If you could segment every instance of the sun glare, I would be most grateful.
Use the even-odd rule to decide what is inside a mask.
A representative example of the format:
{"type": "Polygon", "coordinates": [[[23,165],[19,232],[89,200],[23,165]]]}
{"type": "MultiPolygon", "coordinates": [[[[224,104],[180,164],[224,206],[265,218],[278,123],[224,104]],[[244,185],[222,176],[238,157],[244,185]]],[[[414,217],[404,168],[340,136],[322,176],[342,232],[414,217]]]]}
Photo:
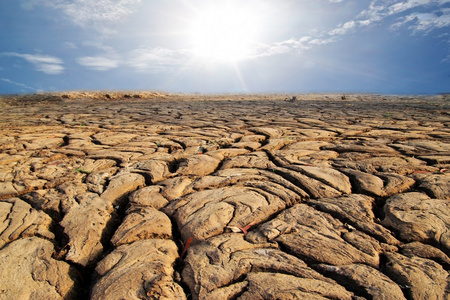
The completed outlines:
{"type": "Polygon", "coordinates": [[[190,31],[191,40],[194,52],[197,57],[204,61],[223,62],[233,62],[247,58],[251,55],[253,46],[257,38],[259,26],[258,21],[254,13],[248,8],[236,2],[232,4],[228,1],[227,4],[215,5],[199,11],[193,19],[190,31]]]}

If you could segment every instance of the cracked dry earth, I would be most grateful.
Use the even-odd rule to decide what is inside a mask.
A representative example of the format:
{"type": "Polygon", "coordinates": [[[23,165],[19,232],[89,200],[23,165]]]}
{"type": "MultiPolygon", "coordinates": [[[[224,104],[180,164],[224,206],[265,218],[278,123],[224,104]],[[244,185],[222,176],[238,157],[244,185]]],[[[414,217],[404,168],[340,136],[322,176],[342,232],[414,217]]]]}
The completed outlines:
{"type": "Polygon", "coordinates": [[[75,99],[55,96],[2,99],[0,145],[0,299],[449,299],[450,233],[450,113],[448,100],[442,96],[423,98],[404,98],[368,95],[348,97],[345,101],[333,97],[293,101],[277,100],[195,99],[171,96],[148,99],[75,99]]]}

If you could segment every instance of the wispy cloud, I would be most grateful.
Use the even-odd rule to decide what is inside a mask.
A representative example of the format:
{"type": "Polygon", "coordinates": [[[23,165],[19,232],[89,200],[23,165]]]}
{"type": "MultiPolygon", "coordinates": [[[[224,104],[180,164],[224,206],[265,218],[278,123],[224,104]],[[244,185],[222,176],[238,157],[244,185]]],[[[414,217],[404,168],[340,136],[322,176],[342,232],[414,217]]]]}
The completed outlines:
{"type": "Polygon", "coordinates": [[[39,91],[39,90],[22,83],[16,82],[11,80],[7,78],[0,78],[0,80],[10,84],[15,85],[21,87],[26,90],[39,91]]]}
{"type": "Polygon", "coordinates": [[[345,23],[330,31],[328,34],[332,36],[337,35],[344,35],[353,30],[357,25],[357,23],[353,20],[352,20],[345,23]]]}
{"type": "Polygon", "coordinates": [[[309,48],[308,43],[310,43],[312,39],[310,36],[306,36],[299,39],[292,38],[284,41],[271,44],[261,44],[256,47],[253,52],[249,56],[249,58],[255,58],[276,55],[288,53],[294,50],[304,50],[309,48]]]}
{"type": "Polygon", "coordinates": [[[120,61],[115,59],[112,59],[100,56],[85,56],[87,57],[82,57],[77,59],[77,61],[80,65],[84,66],[89,69],[99,71],[105,71],[113,69],[119,67],[120,61]]]}
{"type": "MultiPolygon", "coordinates": [[[[391,23],[382,24],[394,30],[408,24],[408,30],[429,32],[437,28],[442,28],[450,26],[450,9],[442,8],[443,4],[450,2],[450,0],[409,0],[403,1],[379,0],[373,0],[365,10],[355,14],[355,17],[335,26],[326,31],[320,32],[315,35],[303,36],[269,44],[261,44],[255,46],[246,59],[253,59],[296,52],[309,50],[316,47],[338,42],[344,39],[346,35],[353,34],[372,25],[381,24],[387,20],[391,23]],[[425,13],[422,11],[430,11],[425,13]]],[[[159,72],[170,71],[183,65],[187,65],[195,59],[192,51],[180,49],[169,49],[161,47],[135,49],[119,56],[113,49],[100,43],[91,45],[103,51],[103,55],[78,58],[78,63],[92,70],[103,71],[121,67],[128,67],[137,71],[152,72],[159,72]],[[120,59],[112,58],[110,57],[120,57],[120,59]]],[[[337,3],[344,2],[337,0],[330,0],[330,2],[337,3]]]]}
{"type": "Polygon", "coordinates": [[[140,0],[98,0],[94,1],[90,0],[21,0],[21,7],[27,10],[32,10],[36,5],[47,6],[63,12],[67,16],[69,20],[82,27],[93,27],[97,30],[104,32],[114,32],[109,26],[114,23],[119,22],[125,19],[134,12],[134,7],[142,1],[140,0]]]}
{"type": "Polygon", "coordinates": [[[79,48],[78,47],[74,42],[64,42],[63,44],[64,48],[69,49],[75,50],[79,48]]]}
{"type": "Polygon", "coordinates": [[[420,32],[428,33],[435,29],[443,28],[450,26],[450,8],[446,8],[448,9],[444,9],[427,13],[413,13],[408,15],[404,17],[399,18],[399,22],[395,23],[390,27],[394,30],[404,25],[409,24],[408,28],[415,33],[420,32]]]}
{"type": "Polygon", "coordinates": [[[158,47],[156,48],[142,48],[134,50],[128,54],[128,58],[126,64],[128,66],[138,70],[145,71],[159,71],[163,69],[166,69],[186,63],[190,59],[192,58],[192,53],[187,50],[175,50],[164,48],[158,47]]]}
{"type": "Polygon", "coordinates": [[[357,18],[358,18],[363,22],[367,24],[380,21],[389,16],[396,15],[406,12],[410,10],[409,14],[405,17],[411,16],[418,13],[417,11],[413,11],[412,9],[417,8],[423,8],[426,10],[433,6],[441,9],[437,10],[447,10],[444,8],[442,8],[443,4],[450,3],[450,0],[410,0],[398,2],[392,4],[392,1],[382,0],[373,0],[368,8],[360,13],[357,18]]]}
{"type": "Polygon", "coordinates": [[[116,50],[112,47],[104,44],[102,40],[87,40],[80,43],[84,46],[90,47],[103,51],[107,53],[112,54],[116,53],[116,50]]]}
{"type": "MultiPolygon", "coordinates": [[[[300,51],[305,51],[316,47],[339,42],[347,36],[374,25],[382,25],[393,30],[406,29],[414,33],[428,33],[436,29],[450,27],[450,8],[444,8],[450,0],[406,0],[402,1],[384,0],[372,0],[366,9],[356,13],[354,17],[324,31],[318,33],[269,44],[258,44],[246,59],[254,59],[300,51]]],[[[81,45],[95,48],[101,51],[99,55],[79,57],[76,61],[80,65],[90,70],[105,71],[122,67],[131,68],[137,71],[152,72],[160,72],[169,71],[187,64],[195,59],[192,51],[184,49],[169,49],[162,47],[140,48],[119,54],[114,48],[103,44],[102,40],[92,42],[82,42],[81,45]]],[[[135,8],[142,0],[101,0],[97,1],[83,0],[28,0],[29,2],[42,3],[62,11],[74,22],[82,27],[93,25],[99,27],[123,20],[132,14],[135,8]]],[[[21,54],[21,57],[36,65],[36,69],[51,74],[56,74],[64,69],[61,62],[55,61],[45,61],[44,57],[27,57],[21,54]]],[[[328,0],[332,3],[342,3],[344,0],[328,0]]]]}
{"type": "Polygon", "coordinates": [[[450,26],[450,9],[441,7],[446,3],[450,3],[450,0],[410,0],[391,3],[394,1],[386,0],[373,0],[367,9],[358,14],[355,19],[339,25],[327,34],[332,35],[337,34],[342,35],[375,23],[379,23],[388,17],[398,15],[397,22],[391,24],[390,28],[395,30],[405,24],[410,23],[409,29],[414,30],[430,31],[436,29],[450,26]],[[435,9],[430,11],[430,7],[435,9]]]}
{"type": "Polygon", "coordinates": [[[23,59],[35,66],[35,70],[43,72],[50,75],[54,75],[61,74],[64,70],[63,62],[60,58],[52,56],[47,55],[35,54],[23,54],[12,52],[4,52],[0,54],[0,55],[5,56],[18,57],[23,59]]]}
{"type": "Polygon", "coordinates": [[[105,55],[81,57],[77,59],[77,63],[91,70],[101,71],[105,71],[121,67],[128,67],[137,71],[148,72],[159,72],[172,70],[175,66],[179,66],[187,63],[193,58],[193,54],[187,50],[176,50],[159,47],[155,48],[140,48],[130,51],[118,59],[119,55],[115,55],[115,58],[108,57],[108,53],[105,53],[105,55]]]}
{"type": "MultiPolygon", "coordinates": [[[[403,1],[381,0],[373,0],[367,9],[363,10],[352,19],[340,24],[326,32],[319,33],[315,36],[309,36],[296,39],[292,38],[288,40],[263,46],[259,48],[259,54],[256,56],[267,56],[286,53],[294,51],[309,49],[315,46],[328,44],[340,41],[346,35],[354,33],[371,25],[379,24],[387,19],[387,17],[394,17],[394,22],[386,27],[393,30],[397,30],[404,26],[408,25],[407,29],[415,33],[422,32],[426,34],[434,30],[443,28],[450,27],[450,8],[443,7],[445,4],[450,3],[450,0],[411,0],[403,1]]],[[[335,3],[342,2],[341,0],[328,0],[335,3]]]]}

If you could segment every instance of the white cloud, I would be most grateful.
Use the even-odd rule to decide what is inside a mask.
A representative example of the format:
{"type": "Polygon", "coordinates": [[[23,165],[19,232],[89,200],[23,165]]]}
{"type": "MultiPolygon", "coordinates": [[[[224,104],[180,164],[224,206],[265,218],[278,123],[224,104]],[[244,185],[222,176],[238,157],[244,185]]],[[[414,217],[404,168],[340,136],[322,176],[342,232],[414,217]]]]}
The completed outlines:
{"type": "Polygon", "coordinates": [[[12,55],[24,58],[27,61],[36,65],[43,64],[63,64],[62,60],[56,57],[46,55],[42,55],[36,54],[37,55],[27,54],[23,54],[11,53],[12,55]]]}
{"type": "Polygon", "coordinates": [[[270,44],[262,44],[260,45],[253,51],[252,58],[264,57],[282,54],[288,53],[292,51],[292,50],[296,48],[295,45],[288,43],[290,41],[287,41],[278,43],[270,44]]]}
{"type": "Polygon", "coordinates": [[[408,28],[414,32],[421,31],[427,33],[433,30],[450,26],[450,8],[439,8],[443,5],[450,2],[450,0],[411,0],[403,1],[381,0],[373,0],[367,9],[358,14],[355,19],[339,25],[336,28],[329,31],[327,35],[334,36],[341,36],[355,31],[362,27],[366,27],[372,24],[381,22],[390,16],[403,15],[397,18],[397,22],[392,24],[389,28],[396,30],[406,24],[410,25],[408,28]],[[434,11],[429,10],[434,7],[434,11]]]}
{"type": "Polygon", "coordinates": [[[342,35],[346,34],[356,26],[356,25],[355,21],[352,20],[347,22],[342,25],[340,25],[336,28],[330,31],[329,34],[330,35],[332,36],[337,35],[342,35]]]}
{"type": "Polygon", "coordinates": [[[156,48],[140,48],[131,51],[119,58],[112,59],[105,56],[88,56],[77,58],[77,63],[89,69],[99,71],[104,71],[114,69],[120,67],[129,67],[137,71],[150,72],[161,72],[173,70],[173,68],[188,63],[193,57],[193,53],[187,50],[175,50],[160,47],[156,48]]]}
{"type": "Polygon", "coordinates": [[[84,46],[92,47],[98,49],[99,49],[108,53],[113,54],[115,53],[115,49],[113,47],[105,45],[101,40],[93,40],[89,41],[83,41],[82,44],[84,46]]]}
{"type": "Polygon", "coordinates": [[[87,57],[82,57],[76,60],[81,65],[86,67],[89,69],[99,71],[104,71],[114,69],[118,67],[119,67],[120,61],[118,60],[108,58],[99,56],[85,56],[87,57]]]}
{"type": "MultiPolygon", "coordinates": [[[[366,10],[356,14],[354,18],[340,24],[329,30],[311,35],[268,44],[260,44],[253,49],[252,53],[248,55],[247,59],[271,56],[306,50],[340,41],[347,35],[358,31],[363,28],[389,20],[392,29],[397,29],[406,24],[410,30],[428,32],[437,28],[442,28],[450,26],[450,9],[440,8],[440,5],[450,2],[450,0],[408,0],[404,1],[384,0],[373,0],[366,10]],[[430,11],[431,6],[435,11],[430,11]]],[[[167,72],[183,66],[185,67],[196,61],[192,51],[168,49],[163,47],[141,48],[133,50],[119,56],[113,48],[105,45],[101,42],[82,42],[84,46],[94,47],[102,51],[102,55],[81,57],[76,61],[81,65],[91,70],[104,71],[122,67],[128,67],[138,71],[149,72],[167,72]]],[[[86,12],[83,17],[79,16],[79,20],[91,21],[100,20],[112,21],[129,14],[130,10],[126,9],[126,5],[137,4],[139,0],[121,0],[113,3],[123,8],[118,10],[116,14],[108,14],[109,10],[106,10],[106,15],[101,17],[95,14],[86,12]]],[[[103,0],[94,4],[88,4],[87,0],[78,0],[73,3],[100,11],[99,7],[114,7],[111,1],[103,0]]],[[[60,6],[68,1],[58,0],[60,6]]],[[[344,2],[339,0],[329,0],[335,3],[344,2]]]]}
{"type": "Polygon", "coordinates": [[[56,64],[51,64],[41,63],[36,66],[36,70],[39,71],[41,71],[47,74],[53,75],[57,75],[62,73],[63,72],[65,68],[63,66],[56,64]]]}
{"type": "Polygon", "coordinates": [[[66,1],[58,0],[60,1],[51,2],[50,6],[62,10],[69,18],[72,21],[76,24],[83,27],[92,26],[96,28],[96,29],[105,33],[114,32],[109,26],[113,23],[121,21],[128,17],[133,11],[131,7],[141,1],[139,0],[98,0],[94,1],[90,0],[84,0],[66,1]]]}
{"type": "Polygon", "coordinates": [[[128,54],[128,58],[126,62],[126,65],[135,69],[143,71],[160,71],[170,69],[175,66],[181,65],[187,62],[191,59],[193,54],[187,50],[175,50],[164,48],[159,47],[157,48],[142,48],[134,50],[128,54]]]}
{"type": "Polygon", "coordinates": [[[358,25],[364,26],[368,26],[374,21],[367,19],[369,20],[364,20],[357,22],[360,24],[358,25]]]}
{"type": "Polygon", "coordinates": [[[35,66],[35,70],[43,72],[50,75],[55,75],[60,74],[64,71],[63,62],[60,58],[52,56],[47,55],[35,54],[23,54],[12,52],[4,52],[0,54],[0,55],[18,57],[23,59],[27,61],[35,66]]]}
{"type": "Polygon", "coordinates": [[[134,7],[142,1],[140,0],[58,0],[21,0],[21,8],[28,10],[32,10],[37,5],[50,7],[61,11],[74,23],[82,27],[92,26],[96,29],[104,33],[113,31],[108,26],[114,23],[122,21],[134,12],[134,7]]]}
{"type": "Polygon", "coordinates": [[[433,5],[438,7],[450,2],[450,0],[418,0],[396,1],[386,1],[388,0],[381,1],[373,0],[370,5],[369,8],[361,12],[357,18],[362,18],[366,17],[366,21],[374,22],[382,20],[388,16],[399,14],[415,8],[427,8],[433,5]],[[375,5],[379,2],[388,2],[385,4],[375,5]]]}
{"type": "Polygon", "coordinates": [[[450,26],[450,9],[444,9],[438,12],[424,13],[413,13],[404,17],[399,18],[400,21],[392,25],[391,28],[395,30],[401,27],[406,24],[409,24],[409,29],[413,30],[414,34],[419,31],[423,31],[424,33],[428,33],[433,30],[450,26]]]}
{"type": "Polygon", "coordinates": [[[390,15],[400,13],[412,8],[423,6],[428,4],[437,3],[441,1],[425,0],[407,0],[409,1],[396,3],[395,4],[388,6],[388,15],[390,15]]]}
{"type": "Polygon", "coordinates": [[[303,50],[309,48],[308,44],[312,37],[306,36],[299,39],[292,38],[288,40],[280,42],[269,44],[261,44],[252,52],[248,58],[252,58],[265,57],[275,55],[283,54],[291,52],[295,50],[303,50]]]}
{"type": "Polygon", "coordinates": [[[66,42],[62,44],[64,45],[63,46],[68,49],[78,49],[77,45],[73,42],[66,42]]]}
{"type": "Polygon", "coordinates": [[[317,38],[317,39],[310,40],[308,44],[311,45],[324,45],[338,41],[334,38],[325,38],[327,39],[321,38],[317,38]]]}
{"type": "MultiPolygon", "coordinates": [[[[355,18],[340,24],[327,32],[318,33],[315,37],[313,36],[304,37],[297,39],[292,38],[288,40],[260,47],[258,56],[268,56],[287,53],[299,50],[304,50],[312,48],[316,46],[324,45],[340,41],[346,35],[357,31],[361,28],[380,23],[391,16],[399,16],[394,24],[389,25],[391,29],[396,30],[408,23],[408,29],[414,32],[422,32],[427,33],[433,30],[448,27],[450,26],[450,8],[442,8],[443,4],[450,3],[450,0],[409,0],[405,1],[383,0],[372,0],[369,7],[355,16],[355,18]]],[[[328,0],[331,2],[343,2],[339,0],[328,0]]]]}

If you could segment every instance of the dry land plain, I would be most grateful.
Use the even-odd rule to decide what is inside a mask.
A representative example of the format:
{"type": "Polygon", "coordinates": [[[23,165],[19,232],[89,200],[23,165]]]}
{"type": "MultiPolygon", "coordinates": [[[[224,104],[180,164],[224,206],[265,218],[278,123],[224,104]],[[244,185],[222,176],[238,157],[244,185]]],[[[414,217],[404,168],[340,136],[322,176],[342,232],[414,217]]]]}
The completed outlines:
{"type": "Polygon", "coordinates": [[[178,95],[149,92],[73,92],[0,97],[0,299],[428,299],[450,299],[450,99],[445,95],[423,97],[370,95],[178,95]]]}

